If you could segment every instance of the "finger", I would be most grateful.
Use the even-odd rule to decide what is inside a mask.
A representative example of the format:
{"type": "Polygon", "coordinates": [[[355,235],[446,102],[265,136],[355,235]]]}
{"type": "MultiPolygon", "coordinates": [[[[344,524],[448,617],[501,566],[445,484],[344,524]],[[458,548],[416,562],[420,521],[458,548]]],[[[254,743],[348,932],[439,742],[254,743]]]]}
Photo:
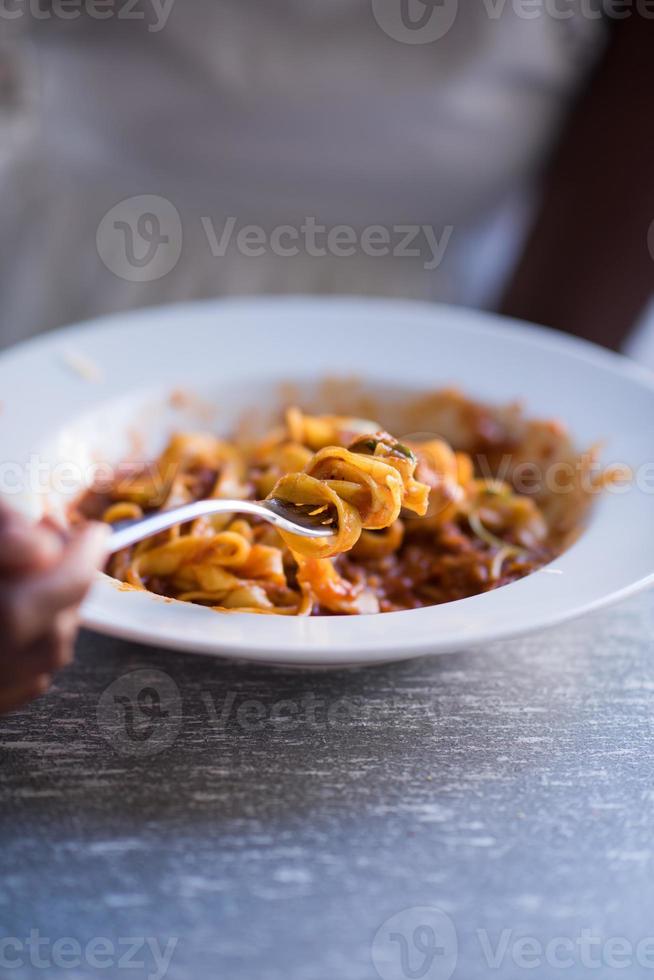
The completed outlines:
{"type": "Polygon", "coordinates": [[[51,677],[46,674],[32,679],[31,681],[22,685],[4,690],[0,690],[0,714],[10,711],[27,703],[44,694],[49,688],[51,684],[51,677]]]}
{"type": "Polygon", "coordinates": [[[10,642],[19,649],[50,632],[53,621],[59,612],[79,605],[91,584],[96,570],[103,562],[106,550],[105,544],[109,529],[104,525],[94,523],[88,525],[71,539],[66,547],[62,558],[54,568],[0,591],[0,622],[4,623],[10,642]]]}
{"type": "Polygon", "coordinates": [[[0,504],[0,575],[4,576],[48,569],[61,557],[64,547],[63,539],[54,528],[39,524],[31,524],[23,515],[0,504]]]}
{"type": "Polygon", "coordinates": [[[25,651],[5,660],[0,666],[0,688],[15,687],[25,685],[40,675],[51,674],[62,669],[72,661],[74,644],[78,623],[78,610],[67,610],[57,616],[50,632],[32,643],[25,651]]]}

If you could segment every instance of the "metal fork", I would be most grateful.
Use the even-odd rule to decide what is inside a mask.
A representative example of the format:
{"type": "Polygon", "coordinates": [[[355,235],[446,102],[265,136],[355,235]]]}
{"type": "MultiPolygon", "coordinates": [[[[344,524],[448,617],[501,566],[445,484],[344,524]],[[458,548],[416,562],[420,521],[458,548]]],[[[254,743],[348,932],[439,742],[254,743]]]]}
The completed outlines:
{"type": "Polygon", "coordinates": [[[324,519],[324,512],[314,516],[301,510],[297,506],[275,498],[262,501],[215,499],[201,500],[134,520],[121,522],[115,525],[113,533],[108,542],[108,553],[113,554],[142,540],[177,525],[205,516],[224,513],[245,514],[258,517],[278,528],[308,538],[326,538],[335,534],[335,528],[325,526],[320,519],[324,519]]]}

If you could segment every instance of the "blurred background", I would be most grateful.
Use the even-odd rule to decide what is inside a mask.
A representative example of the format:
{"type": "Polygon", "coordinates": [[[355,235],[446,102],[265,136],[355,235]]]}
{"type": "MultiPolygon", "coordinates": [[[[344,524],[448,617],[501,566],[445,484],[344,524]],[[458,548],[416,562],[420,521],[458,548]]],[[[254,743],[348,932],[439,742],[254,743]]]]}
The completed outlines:
{"type": "Polygon", "coordinates": [[[80,319],[148,305],[241,293],[346,293],[411,297],[499,310],[622,349],[654,365],[654,330],[649,328],[654,276],[654,119],[649,102],[654,85],[653,22],[644,5],[581,0],[276,0],[4,0],[0,6],[0,337],[3,346],[80,319]]]}

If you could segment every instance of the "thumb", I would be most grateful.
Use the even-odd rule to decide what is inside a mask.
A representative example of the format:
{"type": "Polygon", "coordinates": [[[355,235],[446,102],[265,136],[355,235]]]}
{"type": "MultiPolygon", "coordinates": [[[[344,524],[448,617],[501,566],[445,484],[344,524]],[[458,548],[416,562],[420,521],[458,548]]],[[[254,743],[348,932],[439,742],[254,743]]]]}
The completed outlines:
{"type": "Polygon", "coordinates": [[[40,571],[44,570],[56,563],[63,553],[65,545],[63,538],[54,528],[31,523],[21,514],[0,503],[0,576],[40,571]]]}

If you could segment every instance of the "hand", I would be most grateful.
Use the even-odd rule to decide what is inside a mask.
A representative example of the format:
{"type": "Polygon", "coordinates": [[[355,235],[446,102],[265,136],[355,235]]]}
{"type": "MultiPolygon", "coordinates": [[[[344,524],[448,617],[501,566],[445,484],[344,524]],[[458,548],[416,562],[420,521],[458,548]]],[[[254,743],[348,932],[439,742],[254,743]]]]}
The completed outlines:
{"type": "Polygon", "coordinates": [[[36,698],[48,689],[53,673],[71,662],[78,623],[78,609],[104,556],[104,544],[108,530],[103,524],[92,524],[66,538],[54,528],[42,523],[35,526],[0,502],[0,714],[36,698]]]}

